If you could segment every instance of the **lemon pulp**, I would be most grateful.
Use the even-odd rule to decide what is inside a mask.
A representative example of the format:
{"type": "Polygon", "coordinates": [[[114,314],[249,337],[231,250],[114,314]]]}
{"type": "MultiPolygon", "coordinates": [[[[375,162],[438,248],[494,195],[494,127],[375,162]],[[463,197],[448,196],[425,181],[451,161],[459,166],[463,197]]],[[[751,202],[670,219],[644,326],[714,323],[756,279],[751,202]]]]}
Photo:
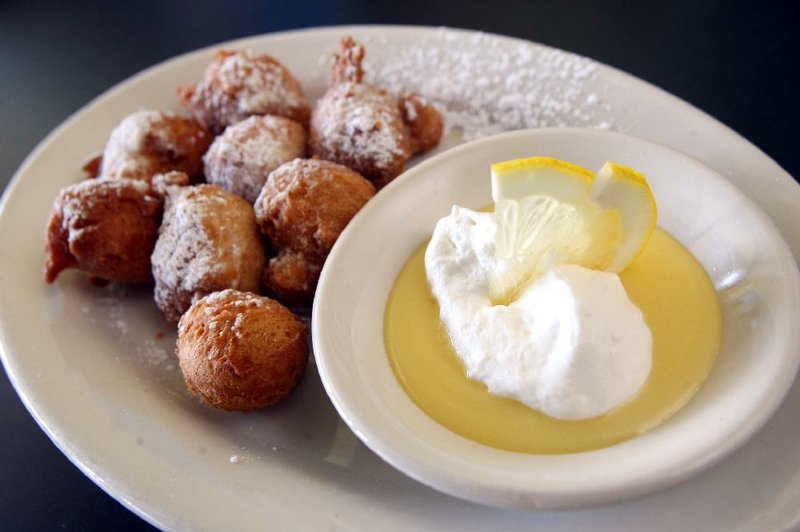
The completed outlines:
{"type": "Polygon", "coordinates": [[[568,421],[551,418],[515,401],[490,394],[482,384],[468,379],[439,320],[437,303],[430,294],[424,268],[425,243],[410,258],[396,279],[385,310],[384,335],[387,352],[395,375],[407,394],[426,414],[452,431],[477,442],[500,449],[537,454],[557,454],[586,451],[605,447],[639,435],[659,425],[688,402],[710,373],[719,351],[721,324],[719,301],[710,279],[691,253],[666,233],[657,228],[643,252],[620,276],[630,298],[642,310],[653,335],[653,363],[651,373],[642,389],[633,399],[604,415],[584,420],[568,421]]]}
{"type": "Polygon", "coordinates": [[[633,169],[609,161],[595,174],[584,168],[561,160],[539,156],[496,163],[491,166],[491,180],[497,230],[495,246],[496,268],[490,284],[490,298],[494,304],[507,304],[516,299],[527,286],[551,267],[560,263],[575,264],[589,268],[617,273],[628,267],[642,251],[656,225],[657,211],[655,200],[644,175],[633,169]]]}

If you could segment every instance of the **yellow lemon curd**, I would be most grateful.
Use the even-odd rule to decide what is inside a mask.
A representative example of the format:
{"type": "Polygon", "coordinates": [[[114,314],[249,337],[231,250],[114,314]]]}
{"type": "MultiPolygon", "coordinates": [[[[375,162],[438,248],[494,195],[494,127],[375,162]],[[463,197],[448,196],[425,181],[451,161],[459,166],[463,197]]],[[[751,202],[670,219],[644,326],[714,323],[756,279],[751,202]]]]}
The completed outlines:
{"type": "Polygon", "coordinates": [[[396,279],[385,310],[384,335],[387,352],[396,377],[411,399],[429,416],[452,431],[479,443],[505,450],[537,454],[557,454],[587,451],[604,447],[635,437],[661,424],[687,403],[709,375],[719,352],[721,329],[720,307],[716,292],[707,274],[692,254],[666,232],[656,229],[643,252],[620,276],[629,297],[642,311],[653,336],[652,369],[647,381],[637,395],[622,405],[600,416],[582,420],[560,420],[549,417],[518,402],[489,393],[483,384],[468,379],[461,362],[453,350],[447,333],[440,322],[438,305],[429,290],[424,267],[425,243],[411,256],[396,279]]]}

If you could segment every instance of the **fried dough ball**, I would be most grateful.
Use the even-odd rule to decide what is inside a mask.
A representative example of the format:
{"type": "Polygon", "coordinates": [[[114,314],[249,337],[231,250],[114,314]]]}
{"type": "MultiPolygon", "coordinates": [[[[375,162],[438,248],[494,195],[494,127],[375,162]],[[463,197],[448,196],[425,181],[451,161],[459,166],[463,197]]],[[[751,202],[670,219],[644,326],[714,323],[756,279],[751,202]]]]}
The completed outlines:
{"type": "Polygon", "coordinates": [[[365,54],[364,46],[357,43],[350,37],[345,37],[340,41],[341,51],[333,56],[333,64],[331,72],[330,85],[333,86],[343,83],[362,83],[364,74],[362,64],[365,54]]]}
{"type": "Polygon", "coordinates": [[[174,170],[184,172],[195,182],[202,177],[203,167],[202,158],[212,141],[211,135],[197,120],[171,112],[152,110],[141,110],[127,116],[112,132],[106,144],[100,165],[100,176],[106,178],[128,178],[149,181],[153,175],[174,170]]]}
{"type": "Polygon", "coordinates": [[[342,41],[342,51],[335,55],[330,88],[317,103],[311,115],[309,148],[312,155],[347,166],[381,187],[401,173],[412,152],[411,140],[395,100],[386,90],[362,83],[363,73],[361,65],[364,55],[364,47],[347,38],[342,41]]]}
{"type": "Polygon", "coordinates": [[[217,137],[204,157],[206,181],[236,194],[253,203],[259,195],[260,191],[270,172],[282,164],[305,155],[307,135],[304,127],[291,119],[268,115],[263,116],[252,116],[226,128],[223,134],[217,137]]]}
{"type": "Polygon", "coordinates": [[[321,268],[338,236],[352,218],[375,193],[375,187],[360,175],[346,167],[332,162],[312,159],[297,159],[281,166],[270,174],[255,204],[256,215],[262,231],[279,254],[270,260],[264,275],[265,287],[283,301],[289,304],[307,305],[312,301],[321,268]]]}
{"type": "Polygon", "coordinates": [[[229,411],[253,411],[283,400],[300,382],[308,361],[307,327],[299,318],[278,302],[269,298],[229,289],[211,294],[195,302],[183,316],[179,323],[176,351],[180,367],[189,390],[214,407],[229,411]]]}
{"type": "Polygon", "coordinates": [[[184,187],[190,185],[190,181],[189,177],[186,173],[177,171],[171,171],[161,174],[155,174],[151,179],[151,187],[161,198],[165,197],[173,187],[184,187]]]}
{"type": "Polygon", "coordinates": [[[335,55],[330,89],[317,103],[312,113],[310,127],[309,148],[312,155],[348,166],[370,180],[379,188],[385,185],[402,172],[406,163],[413,153],[435,147],[441,134],[441,124],[436,128],[436,116],[441,123],[441,117],[436,109],[428,105],[418,97],[410,95],[405,98],[402,105],[386,90],[362,82],[363,72],[361,65],[365,49],[350,38],[344,38],[340,53],[335,55]]]}
{"type": "Polygon", "coordinates": [[[97,178],[100,174],[101,167],[102,161],[102,153],[97,153],[93,155],[88,157],[81,165],[81,169],[84,175],[84,178],[89,179],[97,178]]]}
{"type": "Polygon", "coordinates": [[[265,54],[257,54],[250,50],[232,51],[220,50],[215,55],[200,82],[193,86],[178,88],[179,97],[193,112],[197,118],[216,134],[222,132],[224,128],[252,115],[274,115],[287,117],[304,125],[308,125],[309,109],[302,88],[287,68],[275,59],[265,54]]]}
{"type": "Polygon", "coordinates": [[[334,85],[318,102],[311,116],[309,148],[312,155],[350,167],[371,181],[379,188],[387,184],[403,171],[405,164],[412,154],[411,140],[393,97],[385,90],[370,85],[347,82],[334,85]]]}
{"type": "Polygon", "coordinates": [[[420,153],[432,150],[439,144],[443,131],[444,124],[440,112],[422,97],[411,92],[401,97],[399,105],[404,123],[407,125],[411,136],[413,153],[420,153]]]}
{"type": "Polygon", "coordinates": [[[151,259],[153,275],[155,279],[155,302],[170,321],[176,322],[194,301],[212,292],[230,288],[258,293],[260,280],[266,260],[265,252],[252,206],[242,198],[213,185],[200,185],[188,187],[170,187],[166,199],[164,217],[151,259]]]}
{"type": "Polygon", "coordinates": [[[154,192],[146,182],[128,179],[91,179],[62,189],[54,204],[47,228],[46,255],[44,278],[47,283],[53,283],[61,271],[68,268],[77,268],[95,278],[110,281],[133,283],[146,282],[152,279],[150,268],[150,256],[156,241],[162,210],[162,198],[154,192]]]}
{"type": "Polygon", "coordinates": [[[292,306],[307,307],[312,301],[322,268],[322,263],[307,257],[303,253],[290,249],[284,249],[271,259],[263,272],[262,283],[266,290],[280,300],[292,306]]]}

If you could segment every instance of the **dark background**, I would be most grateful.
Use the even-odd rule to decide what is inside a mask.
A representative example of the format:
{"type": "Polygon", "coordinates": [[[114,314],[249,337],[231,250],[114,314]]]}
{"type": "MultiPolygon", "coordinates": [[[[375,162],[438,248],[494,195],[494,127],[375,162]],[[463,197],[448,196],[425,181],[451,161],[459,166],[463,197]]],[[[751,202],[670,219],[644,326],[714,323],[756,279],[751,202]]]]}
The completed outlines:
{"type": "MultiPolygon", "coordinates": [[[[680,97],[728,125],[764,151],[797,179],[800,174],[800,117],[797,72],[800,67],[800,2],[685,1],[500,1],[489,3],[449,0],[407,0],[383,4],[375,0],[331,2],[283,1],[155,1],[59,2],[0,0],[0,190],[4,189],[28,152],[52,129],[95,96],[142,69],[177,54],[238,37],[297,28],[343,24],[414,24],[468,28],[520,37],[581,54],[636,75],[680,97]]],[[[99,489],[62,455],[30,417],[3,373],[0,381],[0,527],[6,530],[127,530],[151,528],[99,489]]]]}

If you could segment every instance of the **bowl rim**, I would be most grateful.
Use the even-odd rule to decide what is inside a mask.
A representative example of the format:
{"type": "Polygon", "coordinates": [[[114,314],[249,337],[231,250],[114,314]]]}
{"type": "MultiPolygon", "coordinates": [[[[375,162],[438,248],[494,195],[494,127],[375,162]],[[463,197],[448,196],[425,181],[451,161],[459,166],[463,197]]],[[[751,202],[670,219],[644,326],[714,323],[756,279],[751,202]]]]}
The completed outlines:
{"type": "MultiPolygon", "coordinates": [[[[383,459],[407,475],[438,490],[475,502],[500,506],[538,509],[579,508],[643,495],[682,481],[722,460],[754,435],[775,412],[790,388],[800,363],[800,328],[788,330],[780,345],[781,371],[756,416],[741,420],[715,439],[720,443],[712,452],[695,453],[676,468],[673,463],[649,475],[621,481],[611,478],[596,478],[578,481],[552,477],[547,488],[520,485],[518,476],[511,474],[513,482],[509,484],[509,470],[497,475],[483,464],[462,464],[457,469],[446,464],[420,460],[423,445],[410,451],[405,443],[391,440],[382,428],[370,425],[337,374],[328,335],[329,307],[326,302],[339,262],[351,243],[382,207],[432,169],[465,153],[508,140],[556,135],[581,137],[585,140],[601,137],[611,141],[638,145],[646,149],[660,151],[685,164],[701,169],[705,176],[737,200],[771,236],[770,240],[781,260],[781,273],[788,281],[785,294],[790,316],[800,317],[800,275],[790,249],[771,220],[761,209],[714,169],[681,151],[650,141],[615,132],[578,128],[539,128],[513,131],[479,139],[453,148],[431,158],[410,169],[387,186],[356,215],[337,241],[322,271],[312,310],[312,341],[317,365],[324,388],[343,420],[364,443],[383,459]]],[[[555,470],[548,470],[548,475],[564,471],[564,461],[591,456],[603,458],[629,446],[630,442],[644,440],[648,434],[600,450],[561,455],[525,455],[486,447],[450,432],[468,448],[480,447],[483,454],[503,458],[504,462],[543,468],[561,462],[555,470]]],[[[445,430],[414,404],[421,416],[445,430]]],[[[385,347],[381,353],[386,358],[385,347]]]]}

